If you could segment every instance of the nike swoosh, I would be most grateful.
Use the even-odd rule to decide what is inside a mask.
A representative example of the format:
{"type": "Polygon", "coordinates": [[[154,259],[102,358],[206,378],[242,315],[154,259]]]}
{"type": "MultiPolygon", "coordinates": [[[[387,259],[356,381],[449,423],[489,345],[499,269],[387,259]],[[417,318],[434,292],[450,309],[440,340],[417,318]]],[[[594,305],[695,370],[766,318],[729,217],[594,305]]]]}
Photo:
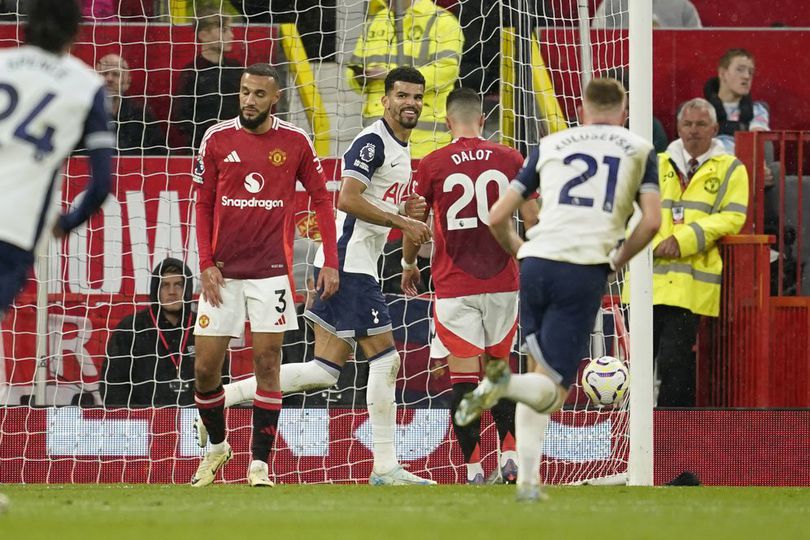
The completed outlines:
{"type": "Polygon", "coordinates": [[[396,162],[398,163],[392,163],[391,166],[393,167],[397,167],[401,162],[396,162]]]}

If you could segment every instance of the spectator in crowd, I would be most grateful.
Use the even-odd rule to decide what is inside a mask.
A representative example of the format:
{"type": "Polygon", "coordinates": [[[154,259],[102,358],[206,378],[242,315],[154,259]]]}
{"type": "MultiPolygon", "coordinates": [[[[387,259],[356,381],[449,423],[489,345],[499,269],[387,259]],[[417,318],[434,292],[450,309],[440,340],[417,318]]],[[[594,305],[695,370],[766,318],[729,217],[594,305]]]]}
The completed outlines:
{"type": "Polygon", "coordinates": [[[738,131],[770,131],[768,105],[761,101],[753,101],[750,95],[755,67],[753,55],[745,49],[734,48],[726,51],[720,59],[718,67],[718,76],[708,80],[704,87],[705,98],[713,105],[717,116],[719,128],[718,137],[725,146],[727,151],[733,155],[735,148],[734,134],[738,131]]]}
{"type": "Polygon", "coordinates": [[[459,67],[464,39],[458,20],[452,13],[435,5],[432,0],[413,0],[403,14],[396,14],[393,0],[390,6],[378,10],[370,19],[363,34],[359,38],[353,55],[347,65],[347,75],[350,86],[356,91],[364,95],[363,122],[366,126],[383,116],[384,79],[389,72],[400,64],[412,66],[418,69],[426,79],[421,118],[417,126],[412,132],[410,142],[411,158],[419,158],[451,141],[451,137],[445,125],[445,102],[459,75],[459,67]],[[400,24],[403,43],[397,43],[398,28],[400,24]]]}
{"type": "MultiPolygon", "coordinates": [[[[725,52],[720,59],[718,67],[718,76],[709,79],[704,87],[704,96],[714,107],[718,120],[719,128],[718,139],[722,142],[729,153],[735,154],[735,132],[740,131],[770,131],[769,108],[765,102],[753,100],[750,95],[755,67],[754,56],[748,51],[741,48],[732,48],[725,52]]],[[[778,220],[779,213],[778,209],[779,193],[775,180],[780,175],[780,164],[775,158],[774,146],[770,140],[764,143],[764,157],[765,165],[762,177],[764,188],[764,230],[767,234],[780,235],[778,220]]],[[[784,231],[786,251],[783,255],[789,260],[786,266],[792,269],[796,266],[792,253],[792,247],[795,230],[790,226],[784,231]]],[[[791,287],[795,285],[795,276],[787,279],[786,286],[791,287]]],[[[774,288],[777,286],[778,271],[772,275],[774,288]]]]}
{"type": "Polygon", "coordinates": [[[131,85],[131,79],[128,62],[118,54],[108,54],[99,59],[96,65],[96,70],[103,78],[110,101],[112,118],[114,122],[117,135],[117,149],[119,154],[149,154],[165,152],[165,137],[158,126],[153,114],[146,104],[134,98],[125,96],[131,85]]]}
{"type": "Polygon", "coordinates": [[[184,68],[180,80],[175,119],[181,132],[187,137],[188,144],[196,150],[199,146],[205,131],[219,121],[236,117],[239,113],[239,102],[237,98],[243,67],[235,60],[224,56],[232,49],[233,33],[230,19],[214,9],[199,9],[196,21],[196,37],[201,46],[200,54],[188,65],[184,68]]]}
{"type": "MultiPolygon", "coordinates": [[[[666,28],[701,28],[702,24],[697,10],[691,0],[652,0],[653,6],[653,22],[654,26],[666,28]]],[[[629,24],[628,11],[628,0],[603,0],[595,12],[592,24],[593,28],[627,28],[629,24]]]]}
{"type": "Polygon", "coordinates": [[[101,395],[105,406],[114,407],[192,406],[194,402],[194,341],[193,329],[196,318],[191,306],[193,284],[191,271],[181,260],[168,258],[157,265],[152,274],[150,290],[150,306],[122,319],[110,335],[107,345],[107,357],[102,368],[101,395]]]}
{"type": "Polygon", "coordinates": [[[696,98],[684,103],[677,115],[678,137],[659,158],[659,172],[662,207],[661,227],[652,242],[654,262],[653,281],[653,338],[658,377],[661,383],[657,404],[666,407],[689,407],[695,405],[695,361],[693,350],[700,316],[719,316],[722,269],[722,260],[716,243],[722,236],[739,233],[745,221],[748,202],[748,177],[745,167],[714,138],[719,130],[714,106],[702,98],[696,98]]]}

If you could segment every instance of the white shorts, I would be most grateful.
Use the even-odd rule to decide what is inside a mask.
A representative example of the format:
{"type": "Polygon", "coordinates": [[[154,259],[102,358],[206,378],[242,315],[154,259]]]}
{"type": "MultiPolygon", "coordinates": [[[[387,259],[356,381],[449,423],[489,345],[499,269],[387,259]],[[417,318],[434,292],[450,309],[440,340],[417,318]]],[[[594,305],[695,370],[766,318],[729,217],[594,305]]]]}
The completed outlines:
{"type": "Polygon", "coordinates": [[[485,353],[494,358],[506,358],[510,354],[516,333],[518,313],[518,291],[491,293],[452,298],[439,298],[434,301],[434,323],[436,335],[431,344],[431,357],[438,358],[451,354],[460,358],[474,357],[485,353]]]}
{"type": "Polygon", "coordinates": [[[222,304],[215,308],[200,296],[194,335],[202,336],[222,336],[241,337],[244,332],[246,318],[251,322],[251,332],[277,333],[298,328],[297,316],[289,279],[287,276],[275,276],[270,278],[256,279],[225,279],[225,285],[221,288],[222,304]]]}

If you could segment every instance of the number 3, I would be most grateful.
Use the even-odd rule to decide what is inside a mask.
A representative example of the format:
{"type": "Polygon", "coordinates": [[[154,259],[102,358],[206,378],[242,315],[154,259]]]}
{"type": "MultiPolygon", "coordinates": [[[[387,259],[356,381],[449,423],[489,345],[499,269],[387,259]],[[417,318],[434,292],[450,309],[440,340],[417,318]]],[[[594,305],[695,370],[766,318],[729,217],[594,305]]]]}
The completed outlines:
{"type": "Polygon", "coordinates": [[[286,295],[286,290],[284,289],[274,291],[278,297],[277,304],[275,308],[278,313],[285,313],[287,306],[287,302],[285,297],[286,295]]]}

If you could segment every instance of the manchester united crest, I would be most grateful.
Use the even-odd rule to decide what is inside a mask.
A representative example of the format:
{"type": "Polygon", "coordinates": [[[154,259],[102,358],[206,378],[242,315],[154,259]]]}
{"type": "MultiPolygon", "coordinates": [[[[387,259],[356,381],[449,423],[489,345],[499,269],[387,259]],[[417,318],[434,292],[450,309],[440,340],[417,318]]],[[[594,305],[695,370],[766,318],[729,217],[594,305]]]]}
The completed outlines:
{"type": "Polygon", "coordinates": [[[274,166],[279,166],[283,165],[286,161],[287,157],[286,152],[280,149],[274,149],[269,153],[268,158],[269,162],[274,166]]]}
{"type": "Polygon", "coordinates": [[[719,178],[713,177],[706,180],[704,184],[704,190],[711,194],[716,194],[719,190],[721,182],[719,178]]]}
{"type": "Polygon", "coordinates": [[[207,328],[210,322],[210,318],[206,315],[202,315],[199,319],[199,323],[201,328],[207,328]]]}

